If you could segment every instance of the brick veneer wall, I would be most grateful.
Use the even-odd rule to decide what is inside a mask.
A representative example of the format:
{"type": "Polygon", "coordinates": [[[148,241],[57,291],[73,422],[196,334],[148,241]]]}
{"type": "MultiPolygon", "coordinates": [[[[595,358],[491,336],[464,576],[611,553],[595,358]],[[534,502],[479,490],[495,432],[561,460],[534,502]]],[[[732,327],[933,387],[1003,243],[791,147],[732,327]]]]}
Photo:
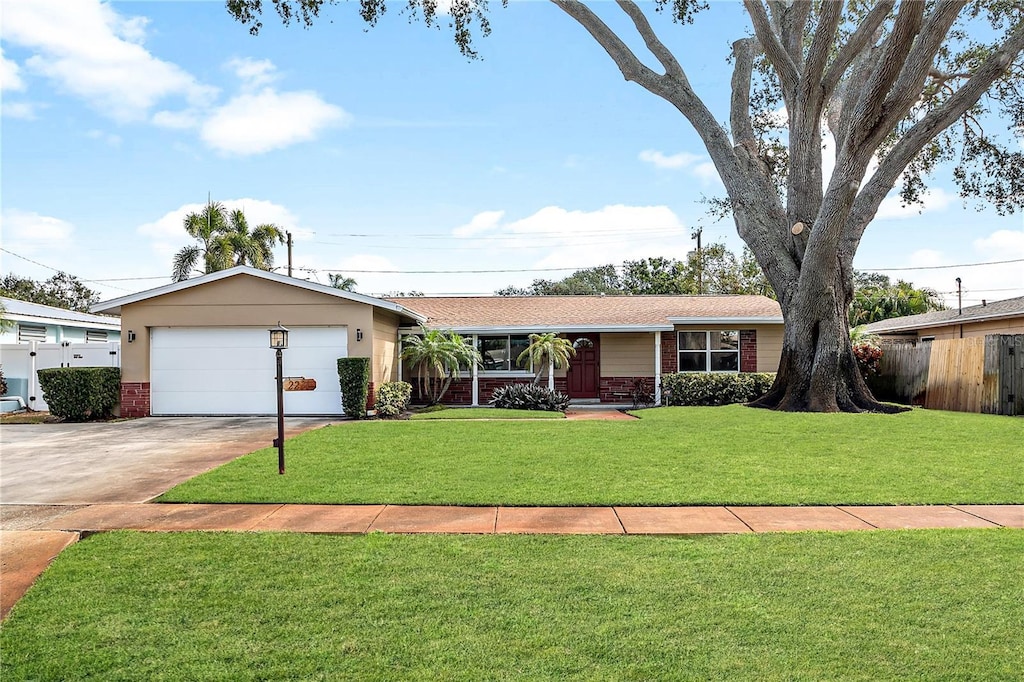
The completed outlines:
{"type": "Polygon", "coordinates": [[[368,385],[367,401],[365,407],[366,410],[370,410],[374,408],[376,399],[375,392],[375,386],[374,382],[370,381],[368,385]]]}
{"type": "Polygon", "coordinates": [[[740,330],[740,372],[757,372],[757,337],[756,330],[740,330]]]}
{"type": "Polygon", "coordinates": [[[635,381],[640,378],[646,378],[652,394],[656,385],[654,376],[641,377],[631,376],[629,377],[601,377],[600,384],[600,398],[601,402],[615,403],[632,403],[632,393],[635,381]]]}
{"type": "Polygon", "coordinates": [[[151,407],[150,398],[150,382],[127,382],[121,384],[120,399],[120,413],[122,417],[144,417],[149,416],[151,407]]]}
{"type": "Polygon", "coordinates": [[[662,332],[661,339],[661,368],[662,374],[670,374],[678,371],[678,352],[677,341],[675,332],[662,332]]]}
{"type": "MultiPolygon", "coordinates": [[[[532,382],[532,377],[520,379],[512,377],[490,377],[480,376],[478,379],[479,405],[487,405],[496,389],[502,386],[514,383],[527,384],[532,382]]],[[[442,401],[445,405],[454,405],[467,406],[472,404],[472,378],[464,378],[452,382],[442,401]]],[[[567,380],[563,377],[555,377],[555,389],[563,393],[567,393],[567,380]]],[[[414,393],[413,402],[423,402],[414,383],[414,393]]],[[[541,379],[541,386],[547,386],[546,376],[541,379]]]]}

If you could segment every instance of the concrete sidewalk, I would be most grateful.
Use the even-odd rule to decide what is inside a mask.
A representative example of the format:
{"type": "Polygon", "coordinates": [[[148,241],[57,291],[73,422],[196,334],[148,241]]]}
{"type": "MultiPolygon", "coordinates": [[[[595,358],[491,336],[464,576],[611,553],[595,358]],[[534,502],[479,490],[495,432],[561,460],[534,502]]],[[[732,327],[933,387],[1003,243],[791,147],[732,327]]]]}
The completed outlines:
{"type": "Polygon", "coordinates": [[[1024,527],[1024,505],[745,507],[485,507],[378,505],[222,504],[97,504],[84,506],[68,506],[66,513],[32,514],[32,506],[4,506],[7,513],[20,520],[19,530],[0,530],[0,617],[4,616],[60,551],[86,533],[125,529],[160,532],[203,531],[263,532],[272,531],[336,534],[359,534],[377,531],[395,533],[671,535],[799,531],[837,531],[889,529],[1024,527]]]}

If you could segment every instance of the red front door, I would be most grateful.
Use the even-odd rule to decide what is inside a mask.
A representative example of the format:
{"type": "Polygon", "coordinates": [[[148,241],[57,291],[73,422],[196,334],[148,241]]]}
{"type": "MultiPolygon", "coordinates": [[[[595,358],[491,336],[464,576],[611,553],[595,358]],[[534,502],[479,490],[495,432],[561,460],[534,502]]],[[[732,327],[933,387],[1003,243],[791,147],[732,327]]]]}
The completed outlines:
{"type": "Polygon", "coordinates": [[[572,339],[577,352],[575,357],[570,359],[570,364],[567,374],[567,382],[568,394],[570,398],[600,398],[600,353],[599,344],[600,336],[596,334],[569,334],[568,338],[572,339]]]}

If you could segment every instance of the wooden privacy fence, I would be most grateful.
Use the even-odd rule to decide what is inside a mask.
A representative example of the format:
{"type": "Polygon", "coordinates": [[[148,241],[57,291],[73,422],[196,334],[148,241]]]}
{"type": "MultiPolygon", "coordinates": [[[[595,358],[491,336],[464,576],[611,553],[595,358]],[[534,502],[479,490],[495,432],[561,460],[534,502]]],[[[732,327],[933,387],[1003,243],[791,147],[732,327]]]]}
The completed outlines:
{"type": "Polygon", "coordinates": [[[917,344],[883,344],[883,354],[879,364],[879,376],[872,379],[871,385],[880,399],[920,405],[933,409],[1009,415],[1024,415],[1024,335],[990,335],[983,337],[941,340],[917,344]]]}

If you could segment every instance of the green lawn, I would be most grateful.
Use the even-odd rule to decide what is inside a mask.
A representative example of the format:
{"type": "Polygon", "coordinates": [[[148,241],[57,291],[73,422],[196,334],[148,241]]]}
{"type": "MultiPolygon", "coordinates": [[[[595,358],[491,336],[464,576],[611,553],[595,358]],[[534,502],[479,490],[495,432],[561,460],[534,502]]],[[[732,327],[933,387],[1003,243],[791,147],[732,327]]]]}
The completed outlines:
{"type": "Polygon", "coordinates": [[[1024,551],[1024,532],[1001,529],[715,536],[697,538],[373,535],[344,537],[277,534],[153,534],[121,532],[93,536],[65,551],[17,606],[0,630],[3,680],[263,680],[499,680],[503,679],[698,680],[1012,680],[1024,670],[1022,577],[1019,568],[1024,551]]]}
{"type": "Polygon", "coordinates": [[[716,408],[666,408],[640,411],[641,419],[632,421],[390,421],[346,423],[303,434],[287,442],[287,475],[278,476],[275,449],[260,450],[182,484],[160,497],[161,501],[194,502],[396,503],[493,505],[890,504],[1024,503],[1022,451],[1024,420],[997,416],[918,410],[896,415],[862,414],[789,414],[731,406],[716,408]]]}
{"type": "Polygon", "coordinates": [[[410,416],[410,420],[441,420],[464,419],[476,420],[487,419],[515,420],[528,419],[564,419],[564,414],[559,412],[532,410],[519,410],[481,407],[476,408],[452,408],[427,412],[415,413],[410,416]]]}

